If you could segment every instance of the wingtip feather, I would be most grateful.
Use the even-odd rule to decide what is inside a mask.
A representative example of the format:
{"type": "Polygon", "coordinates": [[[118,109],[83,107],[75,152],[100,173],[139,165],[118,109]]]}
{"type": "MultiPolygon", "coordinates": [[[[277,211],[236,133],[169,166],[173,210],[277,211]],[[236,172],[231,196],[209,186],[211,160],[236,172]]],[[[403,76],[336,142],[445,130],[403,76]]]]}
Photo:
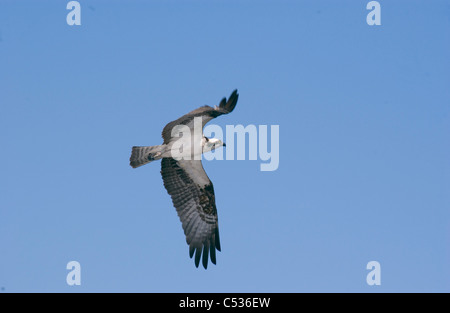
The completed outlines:
{"type": "Polygon", "coordinates": [[[219,229],[220,228],[216,227],[215,232],[215,246],[218,251],[221,251],[220,239],[219,234],[219,229]]]}
{"type": "Polygon", "coordinates": [[[209,243],[205,243],[203,248],[203,252],[202,263],[204,268],[207,269],[208,264],[209,250],[209,243]]]}
{"type": "Polygon", "coordinates": [[[235,89],[231,94],[227,102],[225,97],[220,103],[219,107],[225,110],[229,113],[233,111],[237,103],[239,96],[237,89],[235,89]]]}
{"type": "Polygon", "coordinates": [[[195,257],[195,265],[198,269],[200,263],[201,253],[201,248],[196,248],[195,257]]]}

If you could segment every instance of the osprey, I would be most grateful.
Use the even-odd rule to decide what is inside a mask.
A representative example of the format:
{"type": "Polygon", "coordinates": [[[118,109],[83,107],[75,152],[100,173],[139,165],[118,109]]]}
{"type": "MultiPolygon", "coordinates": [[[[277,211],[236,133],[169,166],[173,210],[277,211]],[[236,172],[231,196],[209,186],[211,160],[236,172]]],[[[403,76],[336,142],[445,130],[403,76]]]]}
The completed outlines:
{"type": "Polygon", "coordinates": [[[205,105],[167,124],[162,131],[163,144],[155,146],[133,146],[129,164],[134,168],[136,168],[161,158],[161,173],[164,185],[171,198],[181,222],[189,249],[191,259],[195,253],[195,266],[199,267],[200,258],[205,269],[207,268],[209,255],[212,263],[216,264],[216,250],[221,251],[219,236],[218,219],[213,185],[202,166],[201,159],[201,154],[226,145],[221,140],[214,138],[208,138],[203,135],[203,128],[207,122],[221,115],[231,113],[236,105],[238,98],[237,90],[234,90],[228,100],[224,97],[218,106],[212,107],[205,105]],[[186,136],[184,132],[182,137],[177,137],[183,128],[189,130],[190,136],[186,136]],[[201,122],[200,131],[196,130],[199,119],[201,122]]]}

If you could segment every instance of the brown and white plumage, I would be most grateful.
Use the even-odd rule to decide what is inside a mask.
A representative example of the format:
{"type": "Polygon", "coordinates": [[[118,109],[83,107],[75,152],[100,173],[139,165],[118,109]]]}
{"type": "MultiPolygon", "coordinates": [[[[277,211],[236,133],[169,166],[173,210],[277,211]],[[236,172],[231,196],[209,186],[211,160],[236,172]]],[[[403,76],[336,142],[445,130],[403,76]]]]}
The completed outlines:
{"type": "MultiPolygon", "coordinates": [[[[203,168],[201,160],[192,159],[188,160],[172,158],[170,152],[171,145],[177,138],[172,138],[172,129],[178,125],[185,125],[192,129],[194,128],[194,117],[202,117],[202,127],[212,119],[223,114],[227,114],[233,111],[236,105],[238,98],[237,90],[234,90],[229,99],[223,98],[218,107],[203,106],[167,124],[164,128],[162,134],[164,141],[163,145],[148,147],[133,147],[130,159],[130,165],[135,168],[161,158],[161,173],[164,185],[171,198],[181,222],[189,249],[190,258],[194,257],[195,264],[198,268],[201,259],[206,270],[209,257],[212,263],[216,265],[216,250],[221,251],[220,243],[217,210],[213,185],[203,168]]],[[[203,136],[202,145],[211,144],[212,140],[203,136]]],[[[215,140],[219,144],[225,145],[219,140],[215,140]]]]}
{"type": "Polygon", "coordinates": [[[202,128],[212,119],[224,114],[227,114],[233,111],[237,103],[238,96],[237,90],[234,90],[230,96],[228,100],[224,97],[221,101],[218,107],[216,105],[214,108],[206,105],[198,108],[190,112],[176,120],[169,123],[165,126],[162,132],[162,136],[164,140],[164,144],[166,144],[172,140],[173,138],[171,134],[173,128],[178,125],[185,125],[193,129],[194,126],[193,123],[195,117],[202,117],[202,128]]]}
{"type": "Polygon", "coordinates": [[[215,250],[220,251],[220,245],[218,225],[218,219],[213,185],[208,177],[209,184],[204,185],[202,181],[196,181],[197,175],[191,175],[184,169],[188,168],[198,172],[203,180],[207,177],[200,160],[181,160],[177,161],[172,158],[163,158],[161,165],[161,172],[165,188],[170,195],[179,217],[185,234],[191,257],[195,254],[195,266],[199,265],[201,253],[203,256],[202,264],[207,269],[209,251],[212,264],[216,264],[215,250]]]}

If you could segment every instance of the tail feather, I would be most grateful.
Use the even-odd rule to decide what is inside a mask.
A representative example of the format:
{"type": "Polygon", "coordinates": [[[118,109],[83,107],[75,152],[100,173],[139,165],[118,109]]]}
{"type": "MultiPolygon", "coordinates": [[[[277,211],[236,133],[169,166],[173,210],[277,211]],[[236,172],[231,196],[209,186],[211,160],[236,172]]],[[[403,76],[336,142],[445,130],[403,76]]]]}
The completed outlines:
{"type": "Polygon", "coordinates": [[[160,145],[156,146],[134,146],[132,147],[132,151],[130,159],[130,165],[134,168],[136,168],[151,162],[162,158],[163,149],[163,145],[160,145]]]}

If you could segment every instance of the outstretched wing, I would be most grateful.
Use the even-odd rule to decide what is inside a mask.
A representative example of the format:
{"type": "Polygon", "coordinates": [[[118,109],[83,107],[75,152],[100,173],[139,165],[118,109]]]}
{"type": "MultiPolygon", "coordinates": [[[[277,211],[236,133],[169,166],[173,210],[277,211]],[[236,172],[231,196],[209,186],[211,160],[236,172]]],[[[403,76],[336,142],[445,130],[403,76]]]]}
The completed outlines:
{"type": "Polygon", "coordinates": [[[216,257],[215,250],[220,251],[220,245],[218,225],[218,220],[213,185],[203,168],[202,164],[200,160],[176,160],[172,158],[163,158],[161,165],[161,173],[166,190],[170,195],[182,224],[191,257],[195,254],[195,264],[198,268],[201,256],[203,254],[202,261],[204,268],[207,268],[209,254],[212,263],[216,265],[216,257]]]}
{"type": "Polygon", "coordinates": [[[222,99],[218,107],[211,107],[206,105],[192,111],[176,120],[169,123],[163,128],[162,136],[164,140],[164,144],[169,143],[172,138],[171,132],[174,127],[178,125],[185,125],[192,129],[194,128],[194,117],[202,117],[202,129],[206,123],[220,115],[227,114],[233,111],[236,105],[239,95],[235,89],[230,96],[228,100],[225,98],[222,99]]]}

